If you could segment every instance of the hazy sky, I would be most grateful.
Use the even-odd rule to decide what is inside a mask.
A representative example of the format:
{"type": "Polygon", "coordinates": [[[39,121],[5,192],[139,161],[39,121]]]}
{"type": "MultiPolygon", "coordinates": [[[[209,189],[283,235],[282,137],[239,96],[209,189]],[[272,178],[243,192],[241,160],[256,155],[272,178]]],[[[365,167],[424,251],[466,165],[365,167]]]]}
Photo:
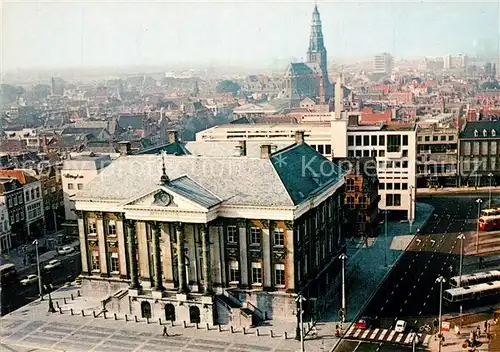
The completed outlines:
{"type": "MultiPolygon", "coordinates": [[[[16,68],[144,65],[176,62],[268,64],[275,59],[294,57],[303,58],[307,49],[311,18],[314,1],[198,1],[194,2],[140,1],[29,1],[0,0],[1,12],[2,47],[0,53],[4,71],[16,68]]],[[[319,1],[318,5],[323,23],[323,31],[329,58],[350,57],[368,57],[378,52],[388,51],[397,57],[436,55],[465,52],[472,54],[486,45],[490,51],[498,52],[500,20],[498,2],[450,1],[423,2],[419,1],[378,2],[374,1],[319,1]]]]}

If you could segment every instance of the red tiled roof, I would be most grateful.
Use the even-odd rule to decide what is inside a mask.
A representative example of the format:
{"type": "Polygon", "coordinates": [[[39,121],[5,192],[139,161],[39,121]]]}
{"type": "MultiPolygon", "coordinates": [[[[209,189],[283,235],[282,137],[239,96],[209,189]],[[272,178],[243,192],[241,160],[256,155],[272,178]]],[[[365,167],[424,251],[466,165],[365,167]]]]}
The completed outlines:
{"type": "Polygon", "coordinates": [[[26,185],[25,184],[33,181],[33,178],[30,176],[25,174],[22,170],[18,170],[14,169],[15,170],[0,170],[0,177],[3,178],[14,178],[18,180],[22,185],[26,185]]]}

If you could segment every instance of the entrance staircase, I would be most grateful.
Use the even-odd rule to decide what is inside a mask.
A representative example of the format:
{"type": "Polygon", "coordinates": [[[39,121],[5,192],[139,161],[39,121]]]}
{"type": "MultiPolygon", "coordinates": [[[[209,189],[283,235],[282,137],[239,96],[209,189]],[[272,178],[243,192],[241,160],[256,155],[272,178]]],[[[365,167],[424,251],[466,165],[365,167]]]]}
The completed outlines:
{"type": "Polygon", "coordinates": [[[246,327],[252,327],[262,325],[267,319],[266,313],[262,311],[251,303],[249,302],[243,302],[229,291],[225,289],[224,293],[216,296],[217,319],[219,324],[225,324],[246,327]]]}

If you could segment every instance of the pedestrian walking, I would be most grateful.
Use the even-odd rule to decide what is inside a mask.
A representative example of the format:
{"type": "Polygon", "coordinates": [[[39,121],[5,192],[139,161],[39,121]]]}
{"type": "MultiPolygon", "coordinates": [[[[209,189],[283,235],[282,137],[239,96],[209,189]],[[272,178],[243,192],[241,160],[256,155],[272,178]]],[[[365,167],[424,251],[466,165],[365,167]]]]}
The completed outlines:
{"type": "Polygon", "coordinates": [[[167,327],[165,325],[163,328],[163,336],[167,336],[168,337],[167,327]]]}
{"type": "Polygon", "coordinates": [[[476,338],[479,338],[481,334],[481,330],[479,325],[478,324],[476,331],[477,330],[476,336],[478,337],[476,338]]]}

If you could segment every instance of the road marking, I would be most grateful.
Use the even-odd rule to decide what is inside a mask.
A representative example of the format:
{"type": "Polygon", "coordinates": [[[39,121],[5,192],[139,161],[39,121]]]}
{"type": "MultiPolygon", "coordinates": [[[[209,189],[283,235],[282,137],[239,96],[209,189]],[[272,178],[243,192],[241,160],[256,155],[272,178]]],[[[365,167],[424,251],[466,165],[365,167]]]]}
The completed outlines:
{"type": "Polygon", "coordinates": [[[388,303],[389,300],[387,299],[385,303],[388,303]]]}
{"type": "Polygon", "coordinates": [[[357,351],[359,347],[361,344],[361,342],[359,342],[355,349],[354,348],[353,352],[357,351]]]}
{"type": "Polygon", "coordinates": [[[403,310],[403,309],[402,307],[400,310],[400,314],[403,310]]]}
{"type": "Polygon", "coordinates": [[[362,339],[366,339],[368,335],[370,332],[370,330],[366,330],[362,335],[361,337],[362,339]]]}
{"type": "Polygon", "coordinates": [[[380,311],[383,311],[384,309],[384,307],[382,307],[380,311]]]}
{"type": "Polygon", "coordinates": [[[421,315],[422,313],[422,311],[421,311],[417,314],[421,315]]]}
{"type": "Polygon", "coordinates": [[[405,305],[407,302],[407,300],[405,300],[404,303],[405,305]]]}
{"type": "Polygon", "coordinates": [[[392,331],[391,332],[386,340],[387,341],[391,341],[393,338],[396,332],[394,330],[392,331]]]}
{"type": "Polygon", "coordinates": [[[361,335],[359,334],[363,331],[361,329],[357,329],[353,336],[355,338],[359,335],[361,335]]]}
{"type": "Polygon", "coordinates": [[[370,336],[370,339],[374,339],[377,334],[379,330],[378,327],[377,330],[376,328],[370,336]]]}
{"type": "Polygon", "coordinates": [[[424,308],[426,306],[426,302],[424,302],[423,304],[424,308]]]}
{"type": "Polygon", "coordinates": [[[400,342],[404,335],[405,334],[401,333],[396,337],[395,342],[398,343],[400,342]]]}
{"type": "MultiPolygon", "coordinates": [[[[414,285],[413,287],[415,290],[416,286],[416,285],[414,285]]],[[[418,278],[418,282],[420,279],[421,278],[418,278]]]]}
{"type": "Polygon", "coordinates": [[[383,329],[381,333],[378,338],[378,340],[383,340],[388,331],[387,329],[383,329]]]}
{"type": "Polygon", "coordinates": [[[348,331],[347,334],[348,335],[350,335],[353,331],[355,328],[353,324],[348,331]]]}
{"type": "Polygon", "coordinates": [[[409,291],[408,296],[411,296],[412,292],[410,292],[409,291]]]}

